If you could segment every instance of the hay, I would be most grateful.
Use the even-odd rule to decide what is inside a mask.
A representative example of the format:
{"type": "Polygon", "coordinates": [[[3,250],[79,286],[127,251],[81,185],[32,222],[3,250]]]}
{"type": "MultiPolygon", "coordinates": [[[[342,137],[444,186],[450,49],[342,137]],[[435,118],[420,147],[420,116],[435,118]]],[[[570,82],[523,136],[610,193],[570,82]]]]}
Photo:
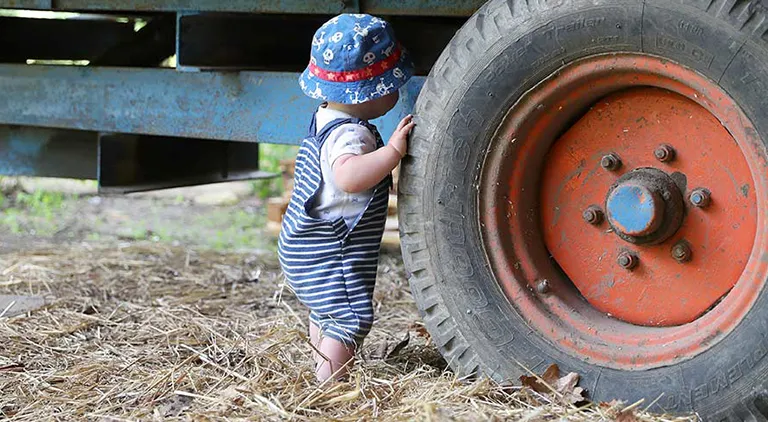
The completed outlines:
{"type": "MultiPolygon", "coordinates": [[[[0,418],[22,421],[65,420],[280,420],[453,420],[614,420],[625,407],[621,404],[577,408],[527,389],[499,386],[485,379],[468,383],[455,379],[420,324],[398,257],[383,256],[376,296],[377,321],[349,382],[318,387],[311,369],[304,309],[282,285],[276,259],[270,255],[221,254],[150,245],[128,245],[112,248],[94,248],[84,245],[0,256],[0,293],[45,295],[53,298],[51,304],[26,316],[0,318],[0,418]]],[[[640,412],[639,421],[689,420],[693,418],[654,417],[640,412]]]]}

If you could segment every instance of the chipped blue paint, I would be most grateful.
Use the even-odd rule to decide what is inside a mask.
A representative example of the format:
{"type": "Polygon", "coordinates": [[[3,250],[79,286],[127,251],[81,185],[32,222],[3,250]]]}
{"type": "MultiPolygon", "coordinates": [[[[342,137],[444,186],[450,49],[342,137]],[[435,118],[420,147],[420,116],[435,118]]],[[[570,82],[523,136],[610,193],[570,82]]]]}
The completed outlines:
{"type": "Polygon", "coordinates": [[[609,196],[606,206],[608,211],[609,217],[614,225],[622,232],[629,235],[643,235],[655,228],[662,217],[659,208],[663,206],[648,190],[642,187],[633,185],[625,184],[617,187],[609,196]]]}
{"type": "MultiPolygon", "coordinates": [[[[0,65],[0,124],[74,129],[98,132],[111,132],[253,142],[296,144],[305,135],[312,112],[320,103],[302,95],[297,82],[298,74],[270,72],[180,72],[170,69],[145,69],[51,66],[0,65]]],[[[401,90],[401,100],[393,111],[375,122],[385,137],[394,130],[401,117],[411,112],[425,79],[417,76],[401,90]]]]}

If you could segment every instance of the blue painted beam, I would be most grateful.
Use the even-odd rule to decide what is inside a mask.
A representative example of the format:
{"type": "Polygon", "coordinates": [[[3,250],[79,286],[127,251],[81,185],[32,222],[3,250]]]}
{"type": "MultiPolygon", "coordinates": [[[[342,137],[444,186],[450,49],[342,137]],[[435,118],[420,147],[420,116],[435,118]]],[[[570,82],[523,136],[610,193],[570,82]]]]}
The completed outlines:
{"type": "Polygon", "coordinates": [[[183,0],[57,0],[53,2],[49,0],[0,0],[0,8],[13,8],[71,10],[101,11],[152,12],[174,12],[183,11],[220,12],[276,13],[319,14],[336,14],[344,12],[356,12],[360,11],[373,14],[390,15],[457,16],[470,16],[487,0],[368,0],[359,5],[357,0],[183,0]]]}
{"type": "MultiPolygon", "coordinates": [[[[344,12],[356,12],[357,8],[349,8],[344,0],[316,0],[312,1],[298,0],[57,0],[53,2],[49,0],[0,0],[0,8],[43,9],[60,10],[147,12],[196,11],[242,12],[255,13],[289,13],[312,14],[336,14],[344,12]]],[[[353,5],[357,2],[349,2],[353,5]]]]}
{"type": "MultiPolygon", "coordinates": [[[[269,72],[178,72],[172,69],[143,69],[52,66],[0,65],[0,124],[57,128],[93,131],[268,143],[297,144],[306,134],[311,114],[320,103],[303,95],[297,83],[298,74],[269,72]]],[[[385,117],[374,121],[385,137],[394,130],[400,118],[411,111],[424,81],[423,77],[415,77],[401,91],[401,99],[396,108],[385,117]]]]}

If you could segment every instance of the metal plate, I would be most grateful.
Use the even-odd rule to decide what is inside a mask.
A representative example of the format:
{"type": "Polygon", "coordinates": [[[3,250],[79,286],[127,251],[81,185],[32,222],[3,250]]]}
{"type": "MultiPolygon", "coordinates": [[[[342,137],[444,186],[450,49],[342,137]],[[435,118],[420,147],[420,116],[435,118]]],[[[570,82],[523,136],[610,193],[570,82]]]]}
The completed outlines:
{"type": "Polygon", "coordinates": [[[105,193],[126,193],[200,184],[273,177],[275,174],[259,171],[259,145],[254,143],[213,141],[194,139],[147,136],[112,134],[102,134],[99,138],[99,175],[99,191],[105,193]]]}

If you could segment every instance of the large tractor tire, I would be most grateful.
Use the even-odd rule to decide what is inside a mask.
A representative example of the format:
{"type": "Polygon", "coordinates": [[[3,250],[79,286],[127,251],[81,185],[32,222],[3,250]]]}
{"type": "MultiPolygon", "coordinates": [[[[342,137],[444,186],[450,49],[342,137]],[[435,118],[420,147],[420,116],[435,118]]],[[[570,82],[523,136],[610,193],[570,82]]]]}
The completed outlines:
{"type": "Polygon", "coordinates": [[[768,297],[765,291],[768,263],[768,12],[759,0],[492,0],[480,9],[455,36],[430,73],[414,110],[417,124],[401,174],[399,205],[402,247],[413,293],[430,334],[452,368],[460,375],[483,374],[500,381],[515,380],[528,368],[541,373],[552,362],[581,375],[581,384],[594,401],[645,399],[655,412],[697,412],[706,420],[766,420],[768,413],[768,297]]]}

